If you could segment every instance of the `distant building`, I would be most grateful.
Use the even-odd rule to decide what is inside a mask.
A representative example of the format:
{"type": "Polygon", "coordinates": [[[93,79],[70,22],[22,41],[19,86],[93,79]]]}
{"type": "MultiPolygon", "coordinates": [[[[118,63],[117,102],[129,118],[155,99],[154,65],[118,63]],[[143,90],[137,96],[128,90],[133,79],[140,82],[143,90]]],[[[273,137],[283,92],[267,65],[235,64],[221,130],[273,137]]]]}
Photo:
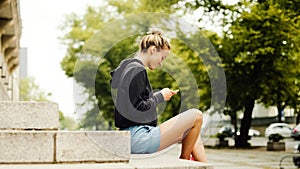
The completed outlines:
{"type": "Polygon", "coordinates": [[[19,56],[20,44],[21,28],[20,11],[19,0],[1,0],[0,3],[0,45],[0,100],[19,100],[19,56]]]}
{"type": "MultiPolygon", "coordinates": [[[[253,111],[252,118],[270,117],[276,117],[278,114],[278,110],[276,106],[272,106],[266,107],[262,104],[255,104],[253,111]]],[[[287,106],[283,111],[283,116],[289,117],[293,117],[295,116],[294,109],[287,106]]]]}
{"type": "Polygon", "coordinates": [[[277,107],[275,106],[266,107],[262,104],[255,104],[254,109],[253,107],[253,112],[252,116],[253,118],[268,117],[272,117],[277,116],[278,112],[277,107]]]}

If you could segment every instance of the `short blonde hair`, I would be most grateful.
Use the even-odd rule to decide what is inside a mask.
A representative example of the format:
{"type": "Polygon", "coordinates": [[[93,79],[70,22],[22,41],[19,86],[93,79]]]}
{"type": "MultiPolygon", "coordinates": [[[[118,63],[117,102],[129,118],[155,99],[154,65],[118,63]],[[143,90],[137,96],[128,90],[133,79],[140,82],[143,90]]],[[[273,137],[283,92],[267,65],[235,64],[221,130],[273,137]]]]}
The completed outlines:
{"type": "Polygon", "coordinates": [[[168,40],[163,36],[162,37],[162,32],[158,29],[151,29],[148,33],[147,31],[147,35],[146,35],[141,39],[140,44],[140,52],[145,52],[147,51],[149,47],[154,46],[159,50],[163,49],[167,49],[170,50],[171,48],[171,46],[168,40]]]}

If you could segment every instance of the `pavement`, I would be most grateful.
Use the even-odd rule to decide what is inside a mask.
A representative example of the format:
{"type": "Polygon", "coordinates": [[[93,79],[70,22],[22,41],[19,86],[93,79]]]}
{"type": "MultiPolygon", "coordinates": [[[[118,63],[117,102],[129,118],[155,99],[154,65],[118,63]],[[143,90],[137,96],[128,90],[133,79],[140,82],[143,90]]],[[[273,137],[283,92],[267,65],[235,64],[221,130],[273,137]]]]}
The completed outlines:
{"type": "MultiPolygon", "coordinates": [[[[286,151],[267,151],[266,147],[268,139],[264,137],[253,137],[250,141],[252,148],[246,149],[238,149],[233,147],[234,143],[234,139],[229,139],[229,148],[217,148],[215,147],[217,139],[211,138],[207,140],[203,140],[209,164],[215,169],[296,169],[292,160],[292,156],[299,156],[300,158],[300,153],[295,153],[294,146],[299,144],[300,141],[295,141],[292,139],[285,139],[286,145],[286,151]]],[[[169,148],[166,152],[171,158],[178,157],[180,153],[181,144],[179,144],[169,148]]]]}
{"type": "MultiPolygon", "coordinates": [[[[268,139],[264,137],[253,137],[250,141],[252,148],[248,149],[238,149],[233,147],[234,143],[234,139],[229,139],[229,148],[216,148],[216,143],[217,139],[213,138],[203,139],[208,160],[208,164],[212,166],[212,168],[217,169],[279,169],[281,166],[281,169],[292,169],[296,168],[292,161],[292,156],[300,156],[300,154],[295,154],[294,150],[294,146],[299,144],[299,141],[295,141],[291,139],[286,139],[286,151],[267,151],[266,147],[268,139]],[[281,159],[282,161],[280,165],[281,159]]],[[[172,146],[162,152],[151,155],[158,160],[163,157],[170,159],[177,159],[180,153],[181,145],[177,143],[177,145],[172,146]]],[[[133,155],[130,160],[134,159],[133,155]]],[[[152,156],[148,155],[148,159],[152,156]]]]}
{"type": "MultiPolygon", "coordinates": [[[[214,169],[279,169],[279,163],[281,159],[285,154],[286,153],[280,152],[271,152],[267,151],[264,149],[253,149],[249,150],[243,149],[245,150],[239,149],[223,149],[221,150],[217,149],[213,149],[208,148],[206,151],[208,157],[209,163],[211,163],[212,164],[214,169]]],[[[292,161],[290,160],[289,160],[288,164],[284,164],[290,166],[288,167],[293,167],[292,161]]]]}
{"type": "Polygon", "coordinates": [[[216,140],[210,139],[205,143],[206,147],[206,153],[208,158],[208,162],[212,164],[214,169],[293,169],[297,168],[293,165],[292,156],[300,156],[300,154],[295,153],[294,146],[299,144],[299,141],[295,141],[291,139],[285,139],[286,145],[286,151],[266,151],[267,140],[268,141],[265,137],[253,137],[250,142],[252,149],[239,149],[233,148],[234,142],[232,139],[229,139],[229,145],[232,147],[226,148],[214,148],[213,146],[216,140]]]}
{"type": "MultiPolygon", "coordinates": [[[[216,138],[203,139],[205,147],[208,160],[208,164],[212,166],[212,168],[217,169],[295,169],[295,167],[292,160],[292,156],[300,156],[300,154],[295,154],[294,146],[299,144],[300,141],[295,141],[291,138],[285,139],[286,145],[286,151],[267,151],[266,147],[268,140],[264,137],[251,137],[253,138],[249,141],[252,147],[249,149],[240,149],[234,148],[234,140],[229,138],[229,148],[216,148],[216,138]]],[[[161,152],[150,155],[145,156],[145,158],[150,159],[152,158],[162,162],[166,159],[170,160],[174,160],[179,157],[181,146],[182,145],[179,144],[172,146],[161,152]]],[[[131,156],[131,161],[136,162],[136,157],[143,157],[141,156],[131,156]]]]}

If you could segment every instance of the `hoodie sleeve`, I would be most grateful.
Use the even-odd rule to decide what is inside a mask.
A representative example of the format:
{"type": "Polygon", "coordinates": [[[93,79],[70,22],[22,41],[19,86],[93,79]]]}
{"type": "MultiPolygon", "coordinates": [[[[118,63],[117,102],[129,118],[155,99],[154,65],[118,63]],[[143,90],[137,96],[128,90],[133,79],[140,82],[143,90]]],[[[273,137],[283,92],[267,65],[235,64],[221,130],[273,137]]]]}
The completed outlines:
{"type": "Polygon", "coordinates": [[[157,92],[153,95],[152,91],[148,78],[147,74],[145,69],[141,70],[133,77],[129,87],[129,95],[131,103],[132,103],[136,110],[143,112],[148,111],[156,111],[156,106],[160,103],[164,101],[163,94],[162,96],[161,92],[157,92]]]}

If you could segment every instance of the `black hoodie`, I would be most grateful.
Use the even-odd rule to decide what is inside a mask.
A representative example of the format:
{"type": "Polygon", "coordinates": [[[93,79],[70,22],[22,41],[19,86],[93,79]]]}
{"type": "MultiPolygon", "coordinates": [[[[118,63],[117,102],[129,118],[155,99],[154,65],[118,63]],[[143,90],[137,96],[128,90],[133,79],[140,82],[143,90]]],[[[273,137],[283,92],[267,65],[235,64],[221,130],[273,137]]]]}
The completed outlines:
{"type": "Polygon", "coordinates": [[[121,129],[124,129],[132,126],[141,125],[157,126],[157,119],[156,106],[160,103],[164,101],[163,95],[159,92],[153,93],[151,86],[149,82],[147,74],[142,62],[137,59],[127,59],[122,61],[118,67],[113,71],[111,73],[112,78],[110,82],[113,89],[117,89],[117,95],[115,101],[115,126],[121,129]]]}

